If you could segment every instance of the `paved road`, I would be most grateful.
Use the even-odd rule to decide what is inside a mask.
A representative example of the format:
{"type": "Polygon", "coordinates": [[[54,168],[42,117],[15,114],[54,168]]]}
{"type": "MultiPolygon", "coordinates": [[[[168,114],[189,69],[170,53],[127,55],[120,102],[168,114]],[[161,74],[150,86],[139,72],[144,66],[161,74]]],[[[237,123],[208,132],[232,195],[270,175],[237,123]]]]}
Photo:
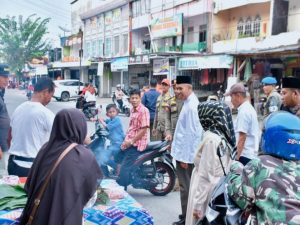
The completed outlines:
{"type": "MultiPolygon", "coordinates": [[[[150,193],[144,190],[139,190],[129,187],[128,192],[139,202],[147,209],[154,218],[155,224],[160,225],[169,225],[173,222],[178,220],[178,216],[181,212],[180,205],[180,201],[179,192],[173,192],[163,197],[154,196],[150,193]]],[[[24,91],[7,89],[5,96],[5,100],[10,116],[18,105],[27,100],[26,96],[24,91]]],[[[65,102],[58,102],[54,99],[49,103],[48,108],[55,113],[62,109],[67,108],[75,108],[75,101],[65,102]]],[[[98,99],[97,104],[103,105],[103,111],[101,114],[104,118],[105,114],[104,110],[107,104],[111,103],[110,99],[98,99]]],[[[125,130],[127,129],[129,120],[126,116],[120,115],[125,130]]],[[[92,122],[88,122],[88,130],[89,134],[94,133],[94,125],[92,122]]]]}

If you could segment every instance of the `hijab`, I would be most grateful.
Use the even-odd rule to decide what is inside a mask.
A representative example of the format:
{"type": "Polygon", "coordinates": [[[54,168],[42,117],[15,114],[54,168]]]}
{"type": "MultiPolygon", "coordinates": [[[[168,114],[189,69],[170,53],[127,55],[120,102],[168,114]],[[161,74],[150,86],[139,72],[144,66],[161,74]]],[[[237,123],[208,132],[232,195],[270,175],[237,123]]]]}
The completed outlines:
{"type": "Polygon", "coordinates": [[[225,140],[227,145],[230,149],[230,155],[232,159],[235,159],[236,153],[236,140],[233,125],[231,111],[229,107],[225,104],[221,103],[217,101],[210,101],[202,103],[198,106],[198,115],[202,126],[205,131],[210,131],[218,135],[225,140]]]}

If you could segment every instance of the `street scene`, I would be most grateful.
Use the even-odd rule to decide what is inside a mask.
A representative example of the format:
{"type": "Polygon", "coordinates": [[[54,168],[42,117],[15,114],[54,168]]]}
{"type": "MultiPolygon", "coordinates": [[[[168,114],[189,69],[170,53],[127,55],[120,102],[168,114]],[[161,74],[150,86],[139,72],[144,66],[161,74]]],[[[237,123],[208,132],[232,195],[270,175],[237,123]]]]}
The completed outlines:
{"type": "Polygon", "coordinates": [[[2,0],[0,11],[0,225],[58,225],[90,225],[94,224],[143,225],[203,225],[300,224],[300,1],[296,0],[70,0],[35,1],[31,0],[2,0]]]}

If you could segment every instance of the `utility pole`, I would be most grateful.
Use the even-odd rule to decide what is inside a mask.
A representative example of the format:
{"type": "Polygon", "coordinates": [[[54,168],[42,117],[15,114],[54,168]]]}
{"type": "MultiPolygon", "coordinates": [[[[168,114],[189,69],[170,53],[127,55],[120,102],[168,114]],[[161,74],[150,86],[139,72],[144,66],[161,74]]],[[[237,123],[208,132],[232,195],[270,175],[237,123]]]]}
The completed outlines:
{"type": "Polygon", "coordinates": [[[78,96],[80,92],[80,77],[82,73],[82,67],[81,63],[82,65],[83,49],[83,32],[81,28],[79,28],[79,34],[78,32],[80,39],[81,43],[80,41],[79,57],[80,61],[79,62],[79,71],[78,86],[78,96]]]}

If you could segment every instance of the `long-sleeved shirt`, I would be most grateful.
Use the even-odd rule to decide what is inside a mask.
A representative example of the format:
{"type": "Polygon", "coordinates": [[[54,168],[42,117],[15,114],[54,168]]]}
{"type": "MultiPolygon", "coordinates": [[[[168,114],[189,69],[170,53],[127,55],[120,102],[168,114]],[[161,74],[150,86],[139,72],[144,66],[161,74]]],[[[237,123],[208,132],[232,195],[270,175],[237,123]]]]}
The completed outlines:
{"type": "Polygon", "coordinates": [[[120,144],[124,141],[125,135],[123,129],[122,123],[120,118],[118,116],[114,117],[116,118],[110,119],[105,120],[106,124],[106,127],[109,132],[109,134],[108,138],[111,142],[113,144],[120,144]]]}
{"type": "Polygon", "coordinates": [[[194,161],[195,153],[199,148],[202,137],[203,128],[202,127],[198,115],[198,106],[199,102],[195,94],[193,92],[184,102],[177,123],[172,144],[172,148],[171,153],[175,160],[186,163],[192,164],[194,161]]]}

